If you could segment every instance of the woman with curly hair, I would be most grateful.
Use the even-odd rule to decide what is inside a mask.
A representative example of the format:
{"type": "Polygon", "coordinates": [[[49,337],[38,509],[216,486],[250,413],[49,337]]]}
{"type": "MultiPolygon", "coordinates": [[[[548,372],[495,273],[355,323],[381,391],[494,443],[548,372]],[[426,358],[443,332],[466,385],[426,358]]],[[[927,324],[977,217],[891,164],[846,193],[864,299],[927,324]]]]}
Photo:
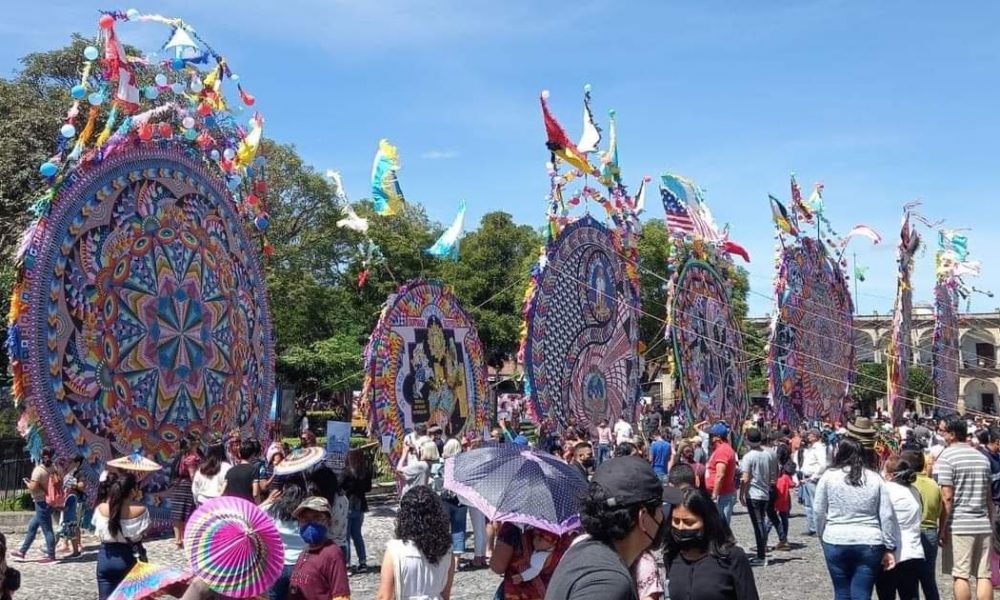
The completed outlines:
{"type": "Polygon", "coordinates": [[[388,542],[382,566],[378,600],[407,600],[413,598],[432,600],[449,600],[454,573],[454,563],[450,558],[452,544],[449,518],[439,497],[428,486],[416,486],[405,493],[401,499],[395,529],[395,539],[388,542]]]}

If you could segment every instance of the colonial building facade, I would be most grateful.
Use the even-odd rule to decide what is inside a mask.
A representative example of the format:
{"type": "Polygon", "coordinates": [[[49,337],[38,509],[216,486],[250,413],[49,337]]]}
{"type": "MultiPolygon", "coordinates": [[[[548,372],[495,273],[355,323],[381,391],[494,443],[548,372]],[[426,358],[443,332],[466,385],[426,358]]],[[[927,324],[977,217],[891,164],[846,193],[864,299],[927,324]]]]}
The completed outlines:
{"type": "MultiPolygon", "coordinates": [[[[1000,312],[987,313],[965,313],[960,315],[959,348],[959,406],[971,411],[1000,414],[1000,398],[997,393],[1000,388],[1000,371],[997,367],[997,345],[1000,341],[1000,312]]],[[[884,362],[891,335],[892,315],[873,314],[854,316],[854,337],[858,362],[884,362]]],[[[931,368],[933,360],[932,353],[934,329],[934,316],[931,306],[919,305],[914,307],[911,345],[913,352],[913,362],[931,368]]]]}

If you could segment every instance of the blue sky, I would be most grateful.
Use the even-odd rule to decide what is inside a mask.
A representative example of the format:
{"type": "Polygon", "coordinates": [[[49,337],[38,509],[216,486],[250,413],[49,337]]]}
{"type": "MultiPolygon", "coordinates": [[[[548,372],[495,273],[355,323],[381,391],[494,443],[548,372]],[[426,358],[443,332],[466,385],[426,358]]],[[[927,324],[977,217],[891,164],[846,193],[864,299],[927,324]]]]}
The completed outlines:
{"type": "MultiPolygon", "coordinates": [[[[713,213],[751,253],[751,314],[769,311],[774,250],[767,194],[788,198],[788,174],[795,171],[806,193],[815,180],[826,183],[827,216],[842,233],[858,222],[876,227],[886,240],[877,248],[857,239],[850,249],[870,271],[857,299],[861,311],[890,311],[895,287],[895,245],[902,203],[921,198],[925,216],[968,228],[973,257],[984,260],[983,276],[971,284],[998,292],[997,298],[973,297],[972,310],[993,311],[1000,307],[1000,212],[997,208],[1000,71],[999,4],[977,1],[963,3],[813,0],[736,2],[650,2],[510,0],[503,2],[449,0],[177,2],[134,3],[139,10],[184,18],[225,55],[266,116],[268,136],[293,144],[316,169],[339,168],[353,199],[366,195],[372,155],[381,136],[399,146],[403,163],[399,179],[409,200],[423,203],[433,219],[449,223],[460,198],[467,199],[469,228],[488,210],[509,210],[519,222],[540,226],[544,221],[547,155],[537,98],[540,89],[552,90],[551,105],[573,137],[579,133],[582,85],[591,83],[599,115],[617,109],[622,170],[634,189],[641,177],[668,170],[690,176],[705,188],[713,213]]],[[[88,34],[96,29],[97,10],[109,5],[82,1],[33,3],[8,2],[0,31],[5,40],[0,71],[10,73],[24,53],[62,46],[74,30],[88,34]]],[[[118,29],[124,39],[152,51],[165,37],[159,25],[125,25],[118,29]]],[[[915,300],[931,300],[933,249],[919,258],[915,280],[915,300]]],[[[654,195],[647,214],[662,218],[662,209],[654,195]]]]}

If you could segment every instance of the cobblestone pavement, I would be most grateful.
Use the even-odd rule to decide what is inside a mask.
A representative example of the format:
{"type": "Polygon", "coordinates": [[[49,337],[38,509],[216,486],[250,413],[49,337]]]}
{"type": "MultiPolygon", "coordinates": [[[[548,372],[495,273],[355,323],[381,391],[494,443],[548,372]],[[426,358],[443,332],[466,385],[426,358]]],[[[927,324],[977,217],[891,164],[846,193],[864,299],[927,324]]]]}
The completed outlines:
{"type": "MultiPolygon", "coordinates": [[[[786,600],[790,597],[813,599],[832,598],[832,588],[817,539],[799,535],[804,529],[804,517],[793,514],[791,524],[793,551],[773,553],[770,566],[753,569],[762,600],[786,600]]],[[[33,600],[92,600],[96,598],[95,568],[96,546],[92,543],[86,546],[82,557],[47,566],[37,564],[43,542],[38,539],[25,562],[11,561],[23,574],[22,588],[16,597],[33,600]]],[[[376,507],[364,523],[364,532],[369,548],[369,565],[378,563],[387,540],[392,535],[394,511],[389,507],[376,507]]],[[[491,599],[500,579],[487,570],[457,573],[452,597],[459,600],[491,599]]],[[[146,543],[151,562],[183,565],[182,551],[175,548],[169,540],[159,540],[146,543]]],[[[360,599],[373,599],[379,582],[377,572],[351,577],[352,597],[360,599]]],[[[746,548],[753,546],[753,536],[749,518],[739,506],[732,522],[737,539],[746,548]]],[[[944,597],[950,597],[950,579],[938,576],[944,597]]],[[[10,548],[17,548],[23,537],[10,534],[8,542],[10,548]]]]}

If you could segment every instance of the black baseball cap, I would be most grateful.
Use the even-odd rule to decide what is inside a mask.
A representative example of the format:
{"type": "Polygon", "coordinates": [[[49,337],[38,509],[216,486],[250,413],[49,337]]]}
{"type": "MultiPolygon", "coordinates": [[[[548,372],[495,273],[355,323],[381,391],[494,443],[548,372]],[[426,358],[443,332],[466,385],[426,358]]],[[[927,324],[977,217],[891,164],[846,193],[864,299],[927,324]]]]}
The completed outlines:
{"type": "Polygon", "coordinates": [[[613,507],[617,507],[666,501],[670,502],[661,481],[647,461],[639,456],[632,455],[607,460],[598,467],[591,480],[602,488],[606,496],[606,505],[613,507]]]}

